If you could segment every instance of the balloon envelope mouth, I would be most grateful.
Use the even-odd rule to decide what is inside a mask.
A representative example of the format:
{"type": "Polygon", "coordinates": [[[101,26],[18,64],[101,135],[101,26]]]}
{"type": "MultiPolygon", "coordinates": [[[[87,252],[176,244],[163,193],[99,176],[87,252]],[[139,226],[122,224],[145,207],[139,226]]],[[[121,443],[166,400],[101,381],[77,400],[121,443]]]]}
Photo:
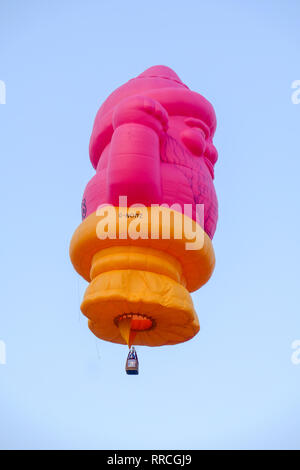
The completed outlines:
{"type": "Polygon", "coordinates": [[[153,320],[146,316],[146,315],[130,313],[125,313],[117,318],[116,321],[118,327],[121,335],[129,347],[133,344],[137,334],[140,332],[148,330],[153,327],[153,320]]]}
{"type": "Polygon", "coordinates": [[[136,332],[149,330],[149,329],[153,328],[154,324],[154,322],[152,319],[145,315],[139,314],[133,313],[135,314],[127,313],[120,316],[116,319],[116,322],[117,326],[120,326],[120,323],[126,322],[130,322],[130,327],[131,331],[136,331],[136,332]]]}

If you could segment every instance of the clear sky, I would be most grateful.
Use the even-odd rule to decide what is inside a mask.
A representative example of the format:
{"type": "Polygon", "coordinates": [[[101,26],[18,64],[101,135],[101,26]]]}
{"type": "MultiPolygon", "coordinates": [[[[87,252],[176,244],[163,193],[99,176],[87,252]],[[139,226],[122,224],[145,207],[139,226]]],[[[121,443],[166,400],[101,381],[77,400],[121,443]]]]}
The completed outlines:
{"type": "Polygon", "coordinates": [[[292,81],[299,79],[300,1],[218,1],[54,0],[0,0],[0,79],[6,83],[6,105],[0,105],[1,204],[2,216],[0,235],[1,271],[0,339],[6,343],[7,365],[0,365],[0,448],[135,448],[139,449],[262,448],[300,448],[300,367],[291,363],[292,342],[300,338],[299,285],[299,239],[300,105],[292,104],[292,81]],[[194,90],[200,92],[214,104],[218,120],[215,142],[219,152],[215,182],[220,208],[219,222],[214,241],[217,263],[213,278],[193,296],[202,330],[191,342],[177,346],[158,348],[138,348],[141,372],[138,377],[125,376],[124,365],[127,352],[125,347],[95,340],[78,308],[86,286],[73,269],[68,256],[69,240],[81,220],[80,207],[84,187],[94,173],[88,159],[88,143],[96,110],[112,90],[156,63],[168,65],[194,90]]]}

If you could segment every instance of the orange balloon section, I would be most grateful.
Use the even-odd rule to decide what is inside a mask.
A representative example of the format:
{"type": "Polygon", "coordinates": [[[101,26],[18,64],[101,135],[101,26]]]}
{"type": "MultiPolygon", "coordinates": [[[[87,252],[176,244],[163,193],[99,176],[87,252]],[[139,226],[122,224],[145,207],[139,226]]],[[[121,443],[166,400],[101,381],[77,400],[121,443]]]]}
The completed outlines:
{"type": "Polygon", "coordinates": [[[206,283],[213,271],[215,260],[211,240],[197,222],[192,221],[191,232],[187,232],[186,216],[166,208],[146,208],[143,219],[147,222],[139,227],[139,239],[131,238],[129,231],[132,218],[126,218],[127,236],[120,238],[120,219],[119,214],[125,208],[103,208],[103,216],[92,214],[85,219],[76,231],[71,241],[70,254],[75,269],[90,283],[86,291],[81,307],[82,312],[88,317],[90,330],[99,338],[116,343],[155,346],[178,343],[191,339],[199,330],[199,323],[189,292],[196,290],[206,283]],[[163,238],[164,222],[168,218],[170,222],[168,239],[163,238]],[[116,238],[109,238],[109,232],[104,231],[102,223],[105,219],[105,227],[113,227],[113,235],[117,234],[116,238]],[[198,241],[199,247],[192,250],[186,250],[186,244],[198,241]],[[182,231],[180,239],[175,237],[179,232],[179,227],[182,231]],[[158,238],[151,238],[151,233],[155,233],[158,238]],[[132,330],[134,335],[129,336],[132,330]]]}

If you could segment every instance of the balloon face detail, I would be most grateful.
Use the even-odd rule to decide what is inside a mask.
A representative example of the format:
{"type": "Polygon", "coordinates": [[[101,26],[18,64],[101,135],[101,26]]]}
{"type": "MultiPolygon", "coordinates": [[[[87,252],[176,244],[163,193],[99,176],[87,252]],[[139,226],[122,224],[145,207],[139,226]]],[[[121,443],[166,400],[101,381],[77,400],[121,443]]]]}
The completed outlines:
{"type": "MultiPolygon", "coordinates": [[[[211,240],[215,232],[218,214],[218,204],[213,182],[215,165],[218,155],[212,141],[216,126],[216,117],[212,106],[204,97],[190,90],[170,68],[163,66],[154,66],[112,93],[100,108],[95,120],[90,142],[90,158],[96,173],[85,189],[82,204],[82,223],[74,234],[70,249],[71,258],[75,268],[89,283],[81,308],[83,312],[89,319],[89,327],[97,337],[113,342],[154,346],[178,343],[192,338],[199,330],[199,322],[189,293],[201,287],[211,276],[214,266],[214,254],[211,240]],[[187,217],[203,235],[203,245],[193,252],[186,251],[184,242],[175,235],[176,221],[169,241],[162,235],[163,223],[159,222],[157,239],[124,240],[120,235],[110,240],[105,240],[97,228],[97,208],[104,206],[114,206],[118,211],[118,225],[123,220],[121,210],[123,206],[120,197],[126,197],[126,206],[141,204],[148,210],[154,205],[166,208],[164,213],[175,219],[189,207],[190,211],[187,217]],[[200,204],[204,207],[204,218],[199,219],[197,210],[200,204]]],[[[153,221],[149,219],[147,233],[152,229],[153,221]]],[[[128,219],[132,218],[130,210],[126,214],[128,219]]]]}
{"type": "MultiPolygon", "coordinates": [[[[188,202],[194,206],[198,204],[204,204],[204,229],[211,239],[215,232],[218,213],[218,204],[213,182],[214,174],[214,164],[217,159],[217,153],[212,144],[208,138],[208,134],[202,130],[206,125],[199,120],[195,120],[191,118],[177,117],[171,117],[169,121],[169,128],[168,132],[161,148],[161,155],[163,179],[163,184],[169,188],[172,187],[172,181],[180,180],[180,174],[184,175],[185,181],[188,185],[186,192],[190,191],[188,202]]],[[[168,200],[178,200],[178,188],[174,184],[173,189],[173,193],[168,195],[168,200]]]]}

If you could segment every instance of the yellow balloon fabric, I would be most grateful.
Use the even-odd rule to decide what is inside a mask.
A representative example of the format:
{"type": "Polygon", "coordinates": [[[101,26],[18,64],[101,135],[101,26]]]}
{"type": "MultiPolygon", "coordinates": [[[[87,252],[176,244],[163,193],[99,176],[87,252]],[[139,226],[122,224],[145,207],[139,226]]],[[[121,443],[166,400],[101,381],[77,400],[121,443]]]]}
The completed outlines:
{"type": "Polygon", "coordinates": [[[211,241],[200,225],[190,219],[185,226],[187,216],[167,208],[159,208],[160,217],[151,217],[152,208],[147,208],[148,223],[140,226],[139,238],[131,239],[130,224],[132,220],[128,214],[126,226],[126,238],[120,235],[120,219],[119,214],[122,209],[115,207],[115,217],[107,208],[106,227],[115,225],[116,238],[110,238],[104,229],[103,218],[95,213],[87,217],[77,229],[71,241],[70,256],[75,269],[89,282],[81,307],[82,312],[89,320],[89,328],[99,338],[116,343],[155,346],[169,345],[187,341],[197,334],[200,327],[190,294],[207,282],[213,272],[215,260],[211,241]],[[163,224],[164,216],[168,216],[170,221],[170,239],[163,238],[163,224]],[[186,246],[193,238],[203,240],[198,249],[187,250],[186,246]],[[178,239],[178,227],[191,227],[190,233],[184,231],[178,239]],[[158,238],[150,238],[153,232],[157,234],[158,238]]]}

